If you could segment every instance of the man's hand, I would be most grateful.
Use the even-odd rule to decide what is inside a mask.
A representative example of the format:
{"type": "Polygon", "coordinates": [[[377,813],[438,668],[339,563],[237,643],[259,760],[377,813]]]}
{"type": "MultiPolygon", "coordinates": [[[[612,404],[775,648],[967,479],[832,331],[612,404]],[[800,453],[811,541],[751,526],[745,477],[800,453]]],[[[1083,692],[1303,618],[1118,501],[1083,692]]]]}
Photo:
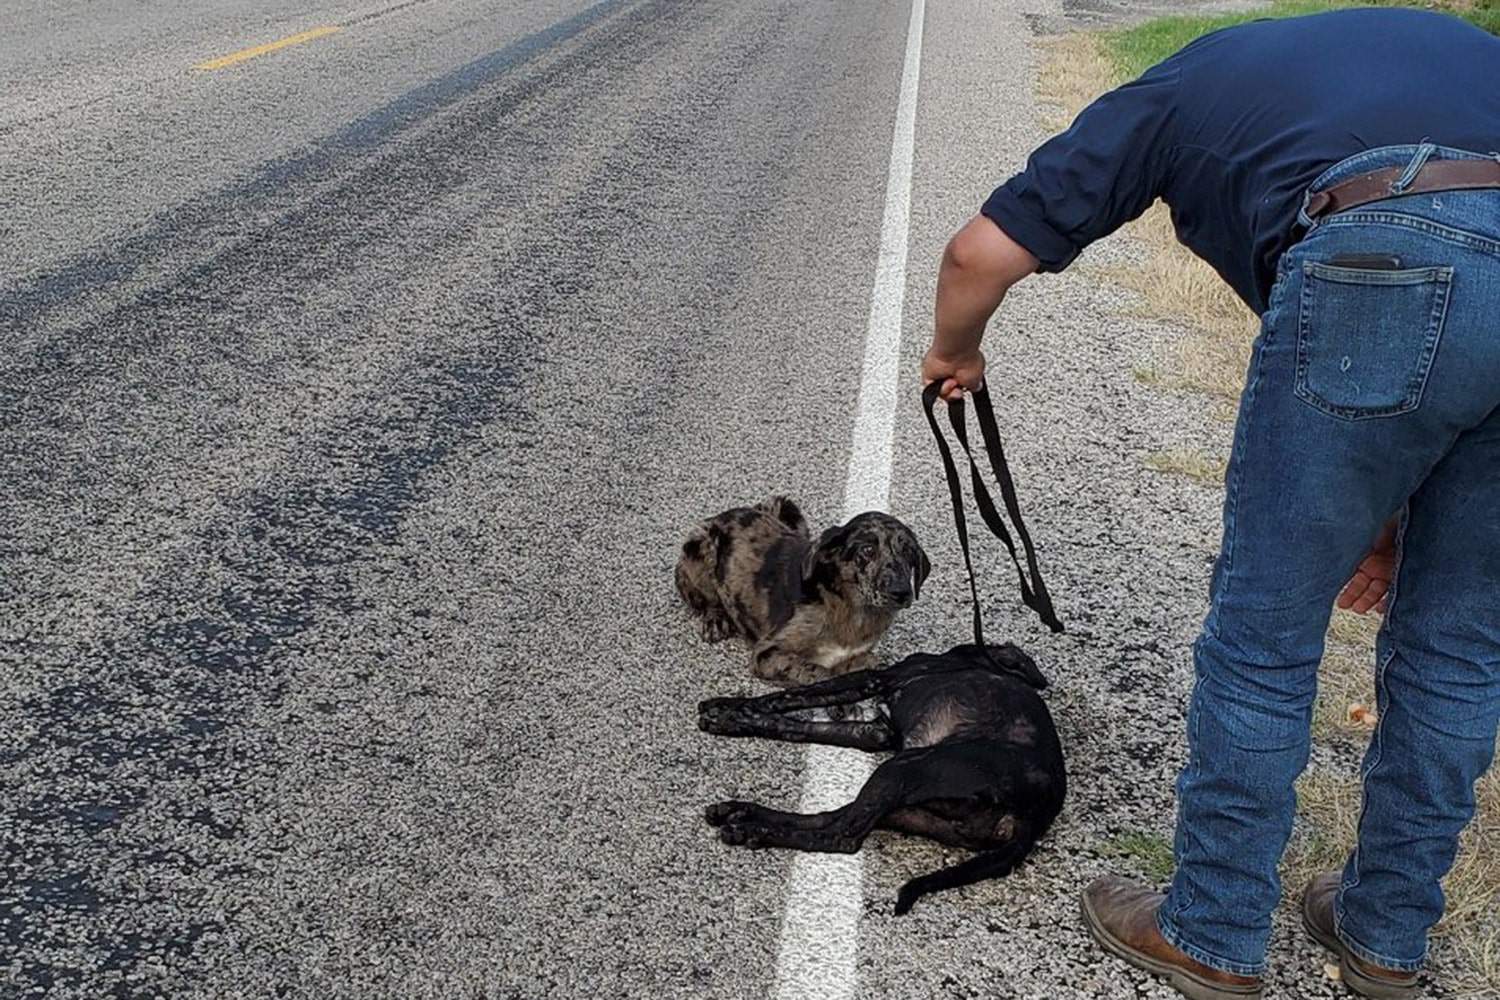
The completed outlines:
{"type": "Polygon", "coordinates": [[[938,353],[935,347],[925,354],[921,368],[921,379],[924,387],[935,381],[942,381],[941,396],[950,401],[961,399],[965,390],[976,391],[982,383],[986,364],[983,354],[977,350],[955,357],[946,356],[938,353]]]}
{"type": "Polygon", "coordinates": [[[1383,614],[1387,607],[1387,596],[1395,571],[1395,536],[1398,520],[1392,519],[1382,529],[1370,553],[1360,564],[1355,574],[1337,598],[1337,607],[1364,615],[1373,608],[1383,614]]]}

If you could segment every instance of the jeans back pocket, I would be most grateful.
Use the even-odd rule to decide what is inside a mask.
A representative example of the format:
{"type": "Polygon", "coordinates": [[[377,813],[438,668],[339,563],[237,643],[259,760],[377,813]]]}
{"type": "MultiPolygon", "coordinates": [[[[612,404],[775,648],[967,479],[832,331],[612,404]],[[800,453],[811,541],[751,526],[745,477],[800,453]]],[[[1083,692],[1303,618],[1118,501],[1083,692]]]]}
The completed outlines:
{"type": "Polygon", "coordinates": [[[1418,407],[1438,344],[1449,299],[1454,268],[1443,266],[1390,270],[1344,267],[1309,261],[1305,263],[1298,331],[1298,353],[1295,392],[1300,399],[1334,416],[1350,420],[1406,413],[1418,407]]]}

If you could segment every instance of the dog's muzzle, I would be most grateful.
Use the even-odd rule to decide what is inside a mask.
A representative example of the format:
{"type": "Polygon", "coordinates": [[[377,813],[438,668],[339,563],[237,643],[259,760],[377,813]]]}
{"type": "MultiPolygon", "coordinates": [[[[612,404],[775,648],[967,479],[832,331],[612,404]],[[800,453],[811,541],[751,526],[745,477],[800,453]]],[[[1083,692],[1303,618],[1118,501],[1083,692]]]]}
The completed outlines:
{"type": "Polygon", "coordinates": [[[884,588],[883,595],[887,603],[903,609],[910,607],[914,601],[914,589],[909,585],[903,586],[898,584],[884,588]]]}

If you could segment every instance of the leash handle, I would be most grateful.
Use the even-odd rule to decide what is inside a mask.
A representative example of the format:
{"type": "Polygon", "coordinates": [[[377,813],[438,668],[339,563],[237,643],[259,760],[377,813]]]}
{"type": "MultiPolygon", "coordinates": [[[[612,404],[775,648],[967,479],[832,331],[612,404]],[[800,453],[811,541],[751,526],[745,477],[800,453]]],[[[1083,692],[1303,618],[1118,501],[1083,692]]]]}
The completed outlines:
{"type": "MultiPolygon", "coordinates": [[[[1003,502],[1025,555],[1030,577],[1022,567],[1016,545],[990,495],[975,459],[968,439],[963,400],[947,402],[949,422],[968,459],[975,502],[985,526],[1006,546],[1017,573],[1023,604],[1034,611],[1055,634],[1064,631],[1042,577],[1033,542],[1021,516],[1013,478],[1006,460],[987,386],[982,385],[972,396],[983,442],[992,472],[1000,487],[1003,502]]],[[[976,578],[973,567],[959,474],[950,448],[938,424],[934,410],[941,388],[941,380],[935,380],[923,389],[923,408],[943,462],[956,528],[973,598],[973,624],[976,643],[983,646],[982,620],[976,578]]]]}

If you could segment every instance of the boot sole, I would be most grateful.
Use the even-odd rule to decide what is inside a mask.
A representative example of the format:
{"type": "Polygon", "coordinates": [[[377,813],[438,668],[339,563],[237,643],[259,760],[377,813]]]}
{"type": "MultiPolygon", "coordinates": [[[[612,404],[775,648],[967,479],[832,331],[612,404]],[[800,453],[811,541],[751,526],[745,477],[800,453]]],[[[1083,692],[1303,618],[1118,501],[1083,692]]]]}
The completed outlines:
{"type": "Polygon", "coordinates": [[[1418,984],[1415,980],[1409,984],[1397,984],[1373,978],[1363,973],[1352,961],[1348,948],[1336,935],[1328,934],[1315,924],[1309,915],[1306,895],[1304,895],[1302,910],[1302,921],[1304,928],[1313,939],[1338,957],[1341,976],[1344,983],[1357,994],[1375,1000],[1409,1000],[1417,995],[1418,984]]]}
{"type": "Polygon", "coordinates": [[[1263,994],[1263,986],[1249,987],[1235,987],[1213,983],[1179,967],[1155,960],[1125,945],[1108,932],[1093,909],[1085,895],[1081,902],[1084,922],[1094,940],[1107,952],[1142,970],[1164,979],[1178,992],[1192,1000],[1258,1000],[1263,994]]]}

